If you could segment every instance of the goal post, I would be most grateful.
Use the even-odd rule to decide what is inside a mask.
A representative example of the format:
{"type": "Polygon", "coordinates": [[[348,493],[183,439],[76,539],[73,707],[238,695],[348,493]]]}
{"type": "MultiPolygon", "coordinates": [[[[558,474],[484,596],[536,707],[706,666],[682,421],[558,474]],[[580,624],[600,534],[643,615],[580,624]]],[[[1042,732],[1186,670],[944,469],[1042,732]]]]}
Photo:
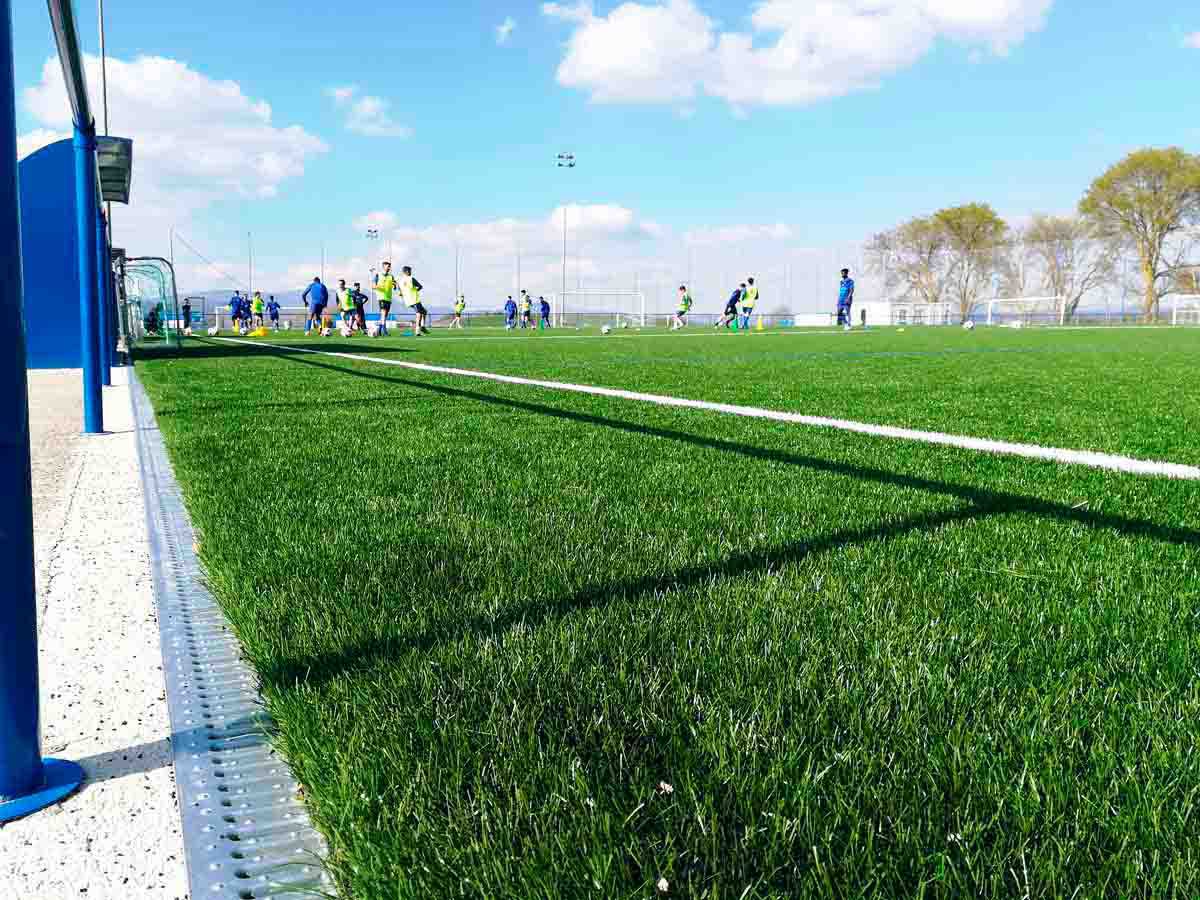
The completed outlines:
{"type": "Polygon", "coordinates": [[[987,300],[986,325],[1006,325],[1012,327],[1020,327],[1034,325],[1065,325],[1066,303],[1062,296],[1043,296],[1039,297],[996,298],[987,300]]]}
{"type": "Polygon", "coordinates": [[[1171,322],[1172,326],[1194,325],[1200,325],[1200,296],[1193,295],[1175,296],[1172,308],[1171,322]]]}
{"type": "Polygon", "coordinates": [[[618,290],[613,291],[595,290],[575,290],[551,296],[554,313],[554,323],[556,327],[586,327],[592,325],[610,324],[619,327],[622,322],[642,327],[646,324],[645,294],[640,291],[618,290]]]}

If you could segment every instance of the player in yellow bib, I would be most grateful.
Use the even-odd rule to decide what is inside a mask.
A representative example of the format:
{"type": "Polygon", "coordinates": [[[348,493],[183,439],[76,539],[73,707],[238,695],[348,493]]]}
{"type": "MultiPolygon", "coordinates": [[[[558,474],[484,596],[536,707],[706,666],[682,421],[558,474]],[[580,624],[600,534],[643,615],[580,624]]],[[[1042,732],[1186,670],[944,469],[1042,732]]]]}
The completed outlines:
{"type": "Polygon", "coordinates": [[[348,288],[345,279],[339,279],[336,295],[337,306],[341,316],[343,333],[348,336],[353,332],[357,323],[355,313],[355,308],[352,290],[348,288]]]}
{"type": "Polygon", "coordinates": [[[748,331],[750,327],[750,319],[753,313],[759,294],[758,288],[755,283],[755,279],[751,277],[747,279],[747,284],[741,300],[742,314],[741,327],[744,331],[748,331]]]}
{"type": "Polygon", "coordinates": [[[255,327],[264,327],[264,316],[265,304],[260,291],[255,291],[253,297],[251,305],[255,327]]]}
{"type": "Polygon", "coordinates": [[[396,279],[391,273],[391,265],[390,261],[383,261],[382,266],[382,273],[374,275],[374,287],[380,310],[379,336],[384,336],[388,334],[388,321],[394,293],[397,285],[396,279]]]}
{"type": "Polygon", "coordinates": [[[421,302],[420,295],[423,285],[413,276],[411,266],[405,266],[402,270],[402,277],[400,281],[400,292],[405,303],[414,314],[413,335],[418,336],[430,333],[427,326],[428,318],[428,312],[421,302]]]}
{"type": "Polygon", "coordinates": [[[526,291],[522,290],[520,296],[519,306],[520,314],[520,329],[532,328],[531,307],[531,301],[526,291]]]}
{"type": "Polygon", "coordinates": [[[688,314],[692,305],[692,299],[685,285],[680,285],[679,290],[679,299],[676,314],[672,317],[671,330],[681,329],[686,326],[688,314]]]}
{"type": "Polygon", "coordinates": [[[465,296],[460,294],[454,305],[454,317],[449,327],[463,329],[463,314],[465,310],[465,296]]]}

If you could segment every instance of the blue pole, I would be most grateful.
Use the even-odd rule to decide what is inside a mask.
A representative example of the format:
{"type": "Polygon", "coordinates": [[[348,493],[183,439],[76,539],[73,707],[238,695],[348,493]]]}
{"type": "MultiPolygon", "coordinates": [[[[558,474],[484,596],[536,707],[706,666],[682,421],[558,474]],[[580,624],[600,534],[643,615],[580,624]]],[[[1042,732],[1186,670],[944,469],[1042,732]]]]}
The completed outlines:
{"type": "Polygon", "coordinates": [[[107,306],[108,293],[105,285],[106,277],[105,261],[108,256],[105,219],[97,203],[95,234],[97,265],[97,293],[98,315],[99,359],[102,386],[111,386],[111,368],[110,325],[107,306]]]}
{"type": "Polygon", "coordinates": [[[84,434],[103,433],[103,416],[101,382],[99,303],[96,294],[98,284],[96,222],[98,218],[95,169],[96,139],[94,122],[88,122],[86,126],[74,125],[76,184],[77,240],[79,260],[79,279],[83,377],[84,434]]]}
{"type": "Polygon", "coordinates": [[[9,324],[0,330],[0,470],[6,474],[0,481],[0,572],[5,573],[0,592],[0,633],[3,637],[3,650],[0,654],[0,822],[11,820],[60,799],[79,785],[82,773],[74,764],[41,759],[40,746],[36,607],[30,450],[17,170],[13,61],[10,0],[0,0],[0,285],[0,320],[9,324]]]}

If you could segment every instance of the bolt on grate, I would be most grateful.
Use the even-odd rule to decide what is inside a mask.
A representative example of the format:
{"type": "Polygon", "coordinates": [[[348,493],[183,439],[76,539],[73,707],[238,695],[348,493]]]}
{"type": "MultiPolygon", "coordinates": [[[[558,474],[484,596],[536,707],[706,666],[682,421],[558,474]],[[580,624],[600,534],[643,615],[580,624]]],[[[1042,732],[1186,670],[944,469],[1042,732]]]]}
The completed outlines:
{"type": "Polygon", "coordinates": [[[147,395],[134,372],[130,381],[136,424],[171,729],[177,788],[192,899],[222,900],[288,900],[333,895],[333,883],[321,863],[327,847],[311,823],[287,764],[274,752],[269,739],[274,726],[261,702],[254,674],[240,656],[240,647],[220,609],[204,584],[202,570],[194,550],[194,534],[147,395]]]}

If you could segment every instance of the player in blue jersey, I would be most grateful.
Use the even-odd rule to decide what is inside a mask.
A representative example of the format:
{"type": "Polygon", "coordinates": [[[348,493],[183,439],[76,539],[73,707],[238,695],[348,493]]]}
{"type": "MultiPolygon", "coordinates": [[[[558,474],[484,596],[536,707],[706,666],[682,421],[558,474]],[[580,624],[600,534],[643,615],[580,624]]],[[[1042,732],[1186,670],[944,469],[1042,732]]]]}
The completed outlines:
{"type": "Polygon", "coordinates": [[[726,303],[722,317],[714,324],[715,328],[725,327],[728,328],[737,318],[739,306],[747,286],[743,282],[739,287],[735,288],[726,303]]]}
{"type": "Polygon", "coordinates": [[[266,307],[272,330],[279,330],[279,322],[280,304],[275,300],[274,295],[270,295],[266,307]]]}
{"type": "Polygon", "coordinates": [[[505,326],[506,330],[511,330],[515,327],[517,312],[517,306],[513,299],[512,295],[509,294],[504,307],[506,322],[505,326]]]}
{"type": "Polygon", "coordinates": [[[841,273],[841,279],[839,286],[837,308],[837,324],[843,326],[845,331],[850,331],[852,327],[851,311],[854,298],[855,283],[851,277],[849,268],[842,268],[841,273]]]}
{"type": "Polygon", "coordinates": [[[314,327],[320,333],[322,326],[322,319],[329,296],[327,288],[322,284],[319,277],[314,276],[313,280],[305,290],[302,296],[302,300],[308,307],[308,318],[305,324],[305,334],[309,335],[314,327]]]}
{"type": "Polygon", "coordinates": [[[543,297],[539,295],[539,306],[540,318],[539,327],[544,330],[552,327],[550,322],[551,306],[549,302],[543,297]]]}

